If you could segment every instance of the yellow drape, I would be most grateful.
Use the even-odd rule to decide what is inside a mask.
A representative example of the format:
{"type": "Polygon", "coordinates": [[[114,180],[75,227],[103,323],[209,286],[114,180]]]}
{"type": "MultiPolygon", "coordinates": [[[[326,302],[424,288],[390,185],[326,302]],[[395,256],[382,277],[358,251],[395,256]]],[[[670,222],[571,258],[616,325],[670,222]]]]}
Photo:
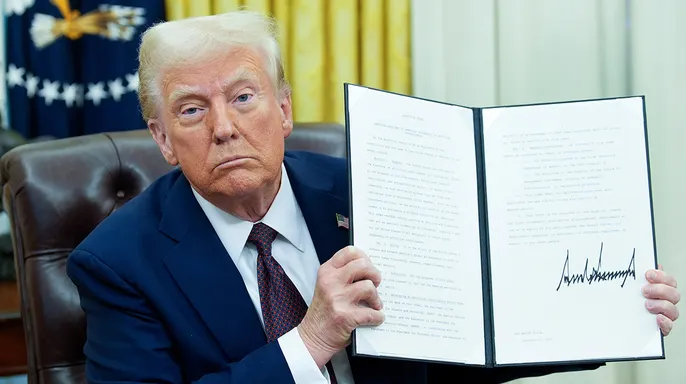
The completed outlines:
{"type": "Polygon", "coordinates": [[[294,119],[299,122],[314,121],[331,121],[344,122],[343,82],[354,83],[406,94],[411,94],[410,0],[165,0],[168,20],[226,12],[242,7],[274,16],[279,23],[281,44],[286,75],[293,88],[293,109],[294,119]]]}

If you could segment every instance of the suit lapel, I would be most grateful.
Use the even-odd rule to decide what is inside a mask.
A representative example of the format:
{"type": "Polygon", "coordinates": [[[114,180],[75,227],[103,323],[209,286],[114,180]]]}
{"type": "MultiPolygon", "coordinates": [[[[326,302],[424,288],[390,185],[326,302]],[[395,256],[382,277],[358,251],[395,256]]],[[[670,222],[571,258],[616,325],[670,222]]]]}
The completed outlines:
{"type": "Polygon", "coordinates": [[[164,214],[159,230],[178,241],[177,246],[164,258],[164,263],[178,285],[221,346],[230,358],[239,358],[265,344],[266,340],[262,326],[240,274],[193,195],[190,185],[185,177],[181,175],[171,190],[165,203],[164,214]]]}

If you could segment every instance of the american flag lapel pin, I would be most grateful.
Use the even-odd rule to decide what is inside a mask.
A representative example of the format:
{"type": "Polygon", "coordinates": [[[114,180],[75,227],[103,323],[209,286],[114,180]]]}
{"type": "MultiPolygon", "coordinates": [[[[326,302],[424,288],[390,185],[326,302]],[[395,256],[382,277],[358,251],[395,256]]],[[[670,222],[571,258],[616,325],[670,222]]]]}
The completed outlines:
{"type": "Polygon", "coordinates": [[[336,213],[336,217],[337,225],[339,228],[343,227],[341,228],[349,229],[349,221],[348,217],[346,217],[338,213],[336,213]]]}

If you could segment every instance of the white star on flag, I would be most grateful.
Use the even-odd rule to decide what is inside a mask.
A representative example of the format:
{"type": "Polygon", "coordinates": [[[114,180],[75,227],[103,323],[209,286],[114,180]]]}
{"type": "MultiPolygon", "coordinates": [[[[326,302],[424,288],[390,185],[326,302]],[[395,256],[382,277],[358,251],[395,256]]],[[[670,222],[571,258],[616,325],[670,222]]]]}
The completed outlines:
{"type": "Polygon", "coordinates": [[[14,86],[23,86],[24,82],[23,77],[25,73],[25,69],[16,67],[14,64],[9,64],[8,68],[7,77],[7,82],[9,87],[11,88],[14,86]]]}
{"type": "Polygon", "coordinates": [[[58,89],[60,84],[58,80],[53,82],[45,79],[43,81],[43,87],[38,93],[38,95],[44,98],[46,105],[51,105],[54,100],[59,99],[60,93],[58,89]]]}
{"type": "Polygon", "coordinates": [[[88,90],[84,98],[92,101],[95,106],[99,105],[102,99],[107,98],[108,94],[104,89],[104,85],[103,82],[99,82],[95,84],[88,84],[88,90]]]}
{"type": "Polygon", "coordinates": [[[124,87],[120,78],[118,78],[113,81],[108,82],[109,88],[109,92],[115,101],[119,101],[122,95],[126,93],[127,91],[125,87],[124,87]]]}
{"type": "Polygon", "coordinates": [[[133,73],[135,74],[128,74],[126,75],[127,85],[127,89],[130,91],[137,92],[139,87],[139,81],[138,72],[133,73]]]}

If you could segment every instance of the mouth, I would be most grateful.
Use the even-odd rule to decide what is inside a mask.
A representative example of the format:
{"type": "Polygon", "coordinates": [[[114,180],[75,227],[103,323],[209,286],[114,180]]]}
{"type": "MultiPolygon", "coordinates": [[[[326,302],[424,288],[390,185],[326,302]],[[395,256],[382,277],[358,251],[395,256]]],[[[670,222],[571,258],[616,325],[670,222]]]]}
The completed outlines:
{"type": "Polygon", "coordinates": [[[235,167],[240,165],[244,163],[250,159],[249,157],[236,156],[232,156],[221,161],[215,166],[215,169],[223,169],[235,167]]]}

